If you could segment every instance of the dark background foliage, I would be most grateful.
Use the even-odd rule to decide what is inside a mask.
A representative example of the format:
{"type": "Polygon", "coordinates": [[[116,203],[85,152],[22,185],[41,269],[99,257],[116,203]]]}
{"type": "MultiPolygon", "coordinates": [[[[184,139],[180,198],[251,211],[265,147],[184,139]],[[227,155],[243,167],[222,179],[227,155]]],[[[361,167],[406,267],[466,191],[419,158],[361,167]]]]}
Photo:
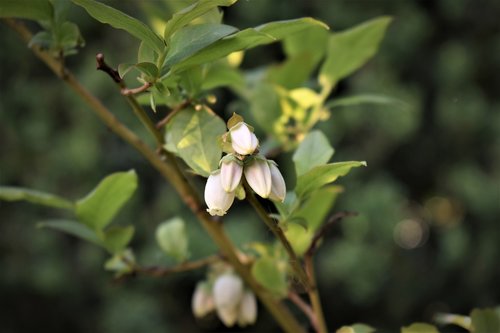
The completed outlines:
{"type": "MultiPolygon", "coordinates": [[[[273,0],[242,0],[226,11],[226,22],[241,28],[280,19],[311,15],[326,22],[335,30],[341,30],[382,14],[395,17],[378,55],[367,66],[341,83],[332,98],[359,93],[380,93],[402,99],[411,106],[403,110],[394,106],[370,106],[333,109],[331,119],[320,125],[336,149],[334,160],[367,160],[368,168],[356,170],[339,182],[346,187],[333,210],[354,210],[361,215],[342,222],[325,241],[317,257],[320,287],[330,329],[360,321],[390,332],[413,321],[430,321],[436,312],[468,313],[471,308],[498,305],[500,272],[498,264],[500,235],[500,102],[498,98],[500,63],[500,3],[495,0],[437,0],[421,1],[399,0],[273,0]]],[[[5,25],[0,25],[0,184],[29,187],[60,194],[72,199],[80,198],[108,173],[135,168],[140,177],[140,190],[116,220],[134,224],[138,232],[132,244],[141,263],[169,265],[154,242],[155,225],[177,214],[186,218],[194,258],[216,251],[179,199],[138,154],[109,132],[87,108],[31,54],[5,25]]],[[[214,317],[195,323],[190,310],[190,298],[196,282],[204,276],[202,271],[161,279],[133,278],[118,284],[102,269],[106,256],[101,250],[65,235],[35,228],[36,222],[61,213],[27,204],[0,202],[0,332],[147,332],[225,330],[214,317]]],[[[145,134],[108,78],[95,70],[95,53],[103,52],[111,64],[134,61],[137,42],[122,32],[98,24],[78,8],[72,8],[71,19],[79,24],[88,45],[77,55],[68,58],[68,67],[122,119],[141,134],[145,134]]],[[[229,213],[225,226],[239,245],[255,239],[270,240],[271,236],[246,205],[240,204],[229,213]]],[[[284,56],[278,43],[247,52],[242,67],[251,69],[281,60],[284,56]]],[[[260,311],[258,324],[245,331],[277,330],[266,311],[260,311]]],[[[227,119],[231,94],[221,90],[215,110],[227,119]]],[[[115,6],[135,15],[147,7],[136,1],[114,2],[115,6]]],[[[286,173],[291,173],[290,156],[280,158],[286,173]]]]}

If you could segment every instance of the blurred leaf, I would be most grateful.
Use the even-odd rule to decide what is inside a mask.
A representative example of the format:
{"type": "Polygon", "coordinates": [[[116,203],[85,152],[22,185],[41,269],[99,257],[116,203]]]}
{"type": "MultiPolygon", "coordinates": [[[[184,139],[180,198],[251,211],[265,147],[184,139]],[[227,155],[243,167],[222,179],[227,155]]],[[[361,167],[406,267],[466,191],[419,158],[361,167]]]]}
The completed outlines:
{"type": "Polygon", "coordinates": [[[159,71],[155,64],[147,62],[141,62],[143,63],[131,64],[121,64],[118,66],[118,70],[120,77],[124,77],[129,71],[133,69],[137,69],[140,72],[145,75],[146,80],[151,83],[155,81],[158,76],[159,71]]]}
{"type": "Polygon", "coordinates": [[[252,90],[248,99],[249,103],[250,103],[251,113],[253,117],[259,126],[269,133],[275,133],[275,124],[279,119],[281,115],[280,97],[274,86],[271,84],[263,82],[264,83],[259,84],[252,90]]]}
{"type": "Polygon", "coordinates": [[[106,261],[104,267],[106,270],[115,272],[117,277],[127,273],[131,272],[133,270],[135,262],[135,257],[133,253],[130,249],[126,249],[119,253],[114,254],[111,258],[106,261]]]}
{"type": "Polygon", "coordinates": [[[208,107],[204,106],[201,110],[197,111],[193,108],[187,108],[182,110],[177,114],[171,118],[166,127],[166,149],[177,154],[197,173],[207,178],[212,171],[216,170],[222,154],[222,150],[217,143],[218,137],[225,133],[226,128],[223,120],[215,114],[208,108],[208,107]]]}
{"type": "Polygon", "coordinates": [[[315,233],[313,229],[306,229],[301,224],[291,223],[287,225],[285,233],[286,238],[288,239],[293,249],[298,256],[303,256],[309,247],[312,239],[315,233]]]}
{"type": "Polygon", "coordinates": [[[76,221],[66,220],[46,220],[48,221],[43,221],[37,224],[37,228],[49,228],[67,233],[69,234],[87,241],[101,246],[102,245],[101,241],[94,231],[89,228],[83,224],[76,221]]]}
{"type": "Polygon", "coordinates": [[[79,46],[83,46],[84,42],[83,38],[77,25],[71,22],[64,22],[59,30],[59,38],[58,42],[65,52],[65,54],[75,48],[79,46]]]}
{"type": "Polygon", "coordinates": [[[58,208],[73,210],[75,208],[72,202],[58,196],[52,194],[29,189],[25,188],[4,186],[0,186],[0,200],[13,201],[27,201],[36,204],[58,208]]]}
{"type": "Polygon", "coordinates": [[[303,18],[299,19],[273,22],[256,27],[247,29],[223,38],[207,47],[181,62],[172,67],[172,71],[177,72],[181,71],[191,66],[209,62],[223,57],[233,52],[255,47],[261,45],[272,43],[292,34],[312,26],[323,26],[326,28],[325,24],[311,18],[303,18]]]}
{"type": "Polygon", "coordinates": [[[335,200],[343,190],[343,188],[339,186],[326,186],[311,193],[308,199],[295,211],[291,215],[292,218],[304,218],[307,222],[307,227],[315,231],[324,221],[328,213],[331,209],[335,200]]]}
{"type": "Polygon", "coordinates": [[[75,4],[84,8],[88,13],[91,16],[102,23],[108,24],[115,28],[124,30],[145,43],[157,52],[160,53],[164,52],[165,45],[162,39],[157,35],[146,25],[142,22],[114,8],[93,0],[72,0],[75,4]]]}
{"type": "Polygon", "coordinates": [[[202,66],[193,66],[180,74],[180,84],[185,90],[189,97],[196,99],[198,94],[200,91],[204,80],[205,74],[202,66]]]}
{"type": "Polygon", "coordinates": [[[134,234],[135,229],[131,224],[127,226],[112,226],[105,230],[104,235],[104,245],[109,252],[113,254],[117,253],[125,249],[131,240],[134,234]]]}
{"type": "Polygon", "coordinates": [[[343,97],[334,99],[325,104],[325,107],[331,109],[337,107],[355,106],[365,104],[371,104],[392,105],[397,106],[402,109],[406,109],[410,106],[408,104],[398,99],[389,96],[370,94],[362,94],[364,95],[359,95],[343,97]]]}
{"type": "Polygon", "coordinates": [[[297,176],[300,176],[318,165],[322,165],[328,162],[333,155],[334,151],[325,135],[320,130],[314,130],[307,134],[307,135],[297,148],[292,158],[294,162],[297,176]]]}
{"type": "Polygon", "coordinates": [[[287,59],[283,62],[279,64],[270,66],[267,71],[267,79],[271,82],[279,85],[287,89],[291,89],[299,87],[310,77],[312,71],[317,63],[314,57],[309,53],[302,53],[287,59]]]}
{"type": "Polygon", "coordinates": [[[344,326],[337,330],[336,333],[372,333],[376,331],[373,327],[363,324],[353,324],[355,325],[348,326],[344,326]]]}
{"type": "Polygon", "coordinates": [[[300,32],[291,35],[284,38],[283,43],[284,52],[289,57],[296,56],[302,54],[309,54],[315,57],[317,62],[325,55],[329,35],[329,31],[322,26],[313,26],[300,32]]]}
{"type": "Polygon", "coordinates": [[[252,269],[252,273],[255,278],[261,285],[280,296],[284,297],[287,293],[287,285],[286,276],[278,267],[276,260],[268,257],[261,257],[253,264],[252,269]]]}
{"type": "Polygon", "coordinates": [[[471,331],[471,318],[467,316],[453,314],[445,313],[440,313],[435,315],[435,322],[436,322],[441,325],[446,325],[451,324],[459,326],[469,331],[471,331]]]}
{"type": "Polygon", "coordinates": [[[28,19],[35,20],[50,20],[53,15],[53,8],[48,0],[2,0],[0,3],[0,17],[11,17],[28,19]]]}
{"type": "Polygon", "coordinates": [[[435,326],[429,324],[423,323],[414,323],[409,326],[405,327],[402,327],[401,332],[402,333],[439,333],[439,332],[435,326]]]}
{"type": "Polygon", "coordinates": [[[205,24],[199,24],[185,27],[176,32],[172,37],[170,43],[170,50],[166,58],[163,66],[170,67],[175,64],[194,54],[200,50],[208,46],[226,36],[238,31],[237,28],[227,25],[221,24],[207,23],[205,24]]]}
{"type": "Polygon", "coordinates": [[[217,62],[211,65],[210,65],[203,81],[202,86],[202,90],[208,90],[224,86],[228,86],[234,89],[239,90],[243,89],[245,82],[243,74],[238,70],[232,67],[225,63],[217,62]]]}
{"type": "Polygon", "coordinates": [[[471,319],[472,333],[483,333],[500,332],[500,307],[497,308],[475,309],[470,314],[471,319]]]}
{"type": "Polygon", "coordinates": [[[186,232],[185,223],[181,218],[175,217],[159,225],[156,230],[156,240],[161,249],[168,255],[174,258],[177,262],[182,262],[189,258],[188,241],[188,237],[186,232]]]}
{"type": "Polygon", "coordinates": [[[137,61],[139,63],[147,62],[151,63],[155,63],[157,58],[154,49],[149,46],[148,44],[143,41],[139,45],[137,61]]]}
{"type": "Polygon", "coordinates": [[[332,87],[341,79],[351,74],[365,63],[375,54],[388,26],[392,19],[389,17],[381,17],[367,22],[345,31],[331,35],[328,43],[327,56],[320,70],[319,78],[320,82],[323,86],[332,87]]]}
{"type": "Polygon", "coordinates": [[[85,197],[79,200],[76,205],[76,214],[80,221],[95,230],[101,230],[107,225],[126,202],[131,198],[137,187],[137,176],[134,170],[124,172],[117,172],[110,175],[103,179],[92,192],[85,197]]]}
{"type": "Polygon", "coordinates": [[[47,31],[38,31],[32,38],[28,43],[28,47],[33,47],[31,46],[36,45],[44,49],[48,49],[52,46],[54,42],[52,34],[47,31]]]}
{"type": "Polygon", "coordinates": [[[289,97],[293,99],[299,106],[305,109],[315,106],[322,103],[322,97],[312,89],[302,87],[300,88],[294,89],[289,92],[289,97]]]}
{"type": "Polygon", "coordinates": [[[304,174],[298,177],[295,191],[298,197],[303,197],[309,194],[316,189],[335,181],[338,177],[346,175],[352,167],[366,166],[366,162],[362,161],[350,161],[346,162],[340,162],[317,166],[313,168],[304,174]]]}
{"type": "Polygon", "coordinates": [[[196,18],[206,13],[219,6],[230,6],[238,0],[201,0],[179,11],[173,15],[171,19],[167,23],[164,32],[164,36],[167,41],[172,34],[181,28],[187,25],[196,18]]]}

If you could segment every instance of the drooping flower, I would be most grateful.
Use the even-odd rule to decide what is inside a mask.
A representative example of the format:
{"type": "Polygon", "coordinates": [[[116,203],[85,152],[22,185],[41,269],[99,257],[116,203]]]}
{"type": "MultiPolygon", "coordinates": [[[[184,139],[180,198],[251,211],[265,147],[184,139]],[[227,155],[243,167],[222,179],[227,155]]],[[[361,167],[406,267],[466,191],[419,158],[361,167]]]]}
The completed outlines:
{"type": "Polygon", "coordinates": [[[235,191],[240,182],[243,171],[243,167],[242,162],[237,159],[234,155],[230,154],[222,158],[220,162],[221,176],[221,182],[223,189],[227,192],[231,192],[235,191]]]}
{"type": "Polygon", "coordinates": [[[200,318],[204,317],[209,313],[215,310],[215,306],[212,294],[206,282],[201,282],[197,284],[197,285],[192,298],[192,310],[195,317],[200,318]]]}
{"type": "Polygon", "coordinates": [[[255,296],[252,291],[246,291],[243,296],[240,303],[238,317],[238,324],[240,327],[244,327],[248,325],[254,324],[257,318],[257,304],[255,296]]]}
{"type": "Polygon", "coordinates": [[[243,155],[249,155],[253,153],[257,147],[259,143],[258,139],[247,124],[243,122],[240,122],[235,125],[229,129],[232,147],[238,154],[243,155]]]}
{"type": "Polygon", "coordinates": [[[210,215],[215,216],[221,216],[225,215],[227,211],[231,206],[234,200],[235,195],[234,192],[227,192],[222,188],[220,171],[219,169],[211,174],[208,178],[206,183],[204,195],[205,201],[208,207],[207,211],[210,215]]]}
{"type": "Polygon", "coordinates": [[[249,164],[244,167],[244,172],[245,178],[249,185],[253,190],[256,193],[263,198],[269,197],[271,190],[271,173],[269,165],[266,159],[261,157],[257,157],[251,160],[249,164]]]}
{"type": "Polygon", "coordinates": [[[283,177],[277,166],[277,165],[274,161],[268,160],[270,170],[271,174],[271,191],[269,195],[269,199],[276,201],[283,202],[285,198],[286,194],[286,185],[283,177]]]}
{"type": "Polygon", "coordinates": [[[215,282],[213,288],[213,294],[217,315],[227,327],[232,327],[237,321],[239,313],[239,305],[243,296],[243,283],[240,277],[233,274],[227,273],[218,277],[215,282]]]}

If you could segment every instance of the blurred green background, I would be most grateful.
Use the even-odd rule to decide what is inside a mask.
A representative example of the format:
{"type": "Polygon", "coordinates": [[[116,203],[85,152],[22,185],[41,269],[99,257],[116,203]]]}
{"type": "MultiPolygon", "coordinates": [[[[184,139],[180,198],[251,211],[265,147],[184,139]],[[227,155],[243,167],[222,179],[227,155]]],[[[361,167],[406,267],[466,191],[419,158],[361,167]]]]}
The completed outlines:
{"type": "MultiPolygon", "coordinates": [[[[388,332],[415,321],[431,321],[436,312],[468,313],[471,308],[500,304],[500,227],[500,100],[497,95],[500,89],[500,2],[493,0],[243,0],[225,11],[226,23],[242,28],[274,20],[310,15],[324,21],[334,30],[342,30],[377,16],[390,14],[395,19],[376,57],[356,74],[340,83],[332,98],[359,93],[378,93],[399,98],[411,106],[406,110],[392,106],[366,106],[334,109],[330,119],[320,125],[336,149],[334,160],[367,160],[368,168],[356,170],[339,182],[347,188],[333,209],[358,211],[360,216],[343,221],[324,243],[316,257],[321,295],[330,329],[361,321],[388,332]]],[[[132,244],[141,263],[170,265],[154,241],[155,225],[178,214],[188,222],[193,258],[213,253],[215,248],[175,193],[137,153],[108,131],[77,97],[45,68],[7,26],[0,24],[0,184],[35,188],[76,199],[91,190],[100,179],[111,172],[135,168],[140,177],[140,189],[117,219],[119,223],[134,223],[137,233],[132,244]]],[[[35,229],[36,221],[64,215],[57,211],[24,203],[0,203],[0,332],[165,332],[228,331],[213,317],[197,323],[190,312],[191,295],[197,281],[205,276],[202,270],[161,279],[133,278],[117,284],[103,268],[106,255],[101,249],[57,232],[35,229]]],[[[80,8],[72,8],[70,19],[79,24],[87,44],[80,53],[67,59],[69,68],[125,123],[147,137],[108,77],[95,70],[95,54],[102,51],[111,65],[133,61],[138,43],[126,34],[95,22],[80,8]]],[[[272,237],[248,206],[238,203],[224,220],[229,233],[239,245],[256,239],[268,240],[272,237]]],[[[252,69],[284,59],[279,43],[247,52],[242,68],[252,69]]],[[[132,15],[143,15],[149,1],[127,1],[111,3],[132,15]]],[[[233,95],[221,90],[214,110],[227,119],[233,95]]],[[[277,331],[277,326],[262,309],[257,325],[241,331],[277,331]]],[[[289,154],[278,159],[291,178],[293,169],[289,154]]]]}

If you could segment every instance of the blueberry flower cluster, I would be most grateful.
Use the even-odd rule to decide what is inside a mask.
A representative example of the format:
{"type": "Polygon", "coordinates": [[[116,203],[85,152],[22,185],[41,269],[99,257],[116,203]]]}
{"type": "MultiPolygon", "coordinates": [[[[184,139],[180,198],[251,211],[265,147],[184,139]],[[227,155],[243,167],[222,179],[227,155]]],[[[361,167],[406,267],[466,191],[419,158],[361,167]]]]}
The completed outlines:
{"type": "Polygon", "coordinates": [[[240,194],[244,192],[242,185],[242,181],[246,180],[247,183],[254,192],[263,198],[269,198],[270,200],[283,202],[286,194],[286,188],[284,180],[275,162],[267,159],[263,156],[257,154],[257,150],[259,143],[257,138],[253,132],[253,128],[244,122],[240,116],[235,115],[228,122],[228,131],[222,138],[223,145],[226,145],[226,150],[228,154],[223,157],[219,164],[220,168],[212,173],[208,178],[205,189],[205,201],[208,207],[207,211],[213,216],[223,216],[231,206],[235,197],[241,198],[240,194]],[[231,125],[236,120],[237,121],[232,127],[231,125]]]}
{"type": "Polygon", "coordinates": [[[198,283],[192,298],[192,310],[195,317],[202,318],[215,310],[219,319],[228,327],[233,327],[237,322],[240,327],[254,324],[257,318],[257,304],[255,296],[251,291],[244,288],[243,281],[237,276],[228,272],[218,276],[212,284],[206,281],[198,283]]]}

